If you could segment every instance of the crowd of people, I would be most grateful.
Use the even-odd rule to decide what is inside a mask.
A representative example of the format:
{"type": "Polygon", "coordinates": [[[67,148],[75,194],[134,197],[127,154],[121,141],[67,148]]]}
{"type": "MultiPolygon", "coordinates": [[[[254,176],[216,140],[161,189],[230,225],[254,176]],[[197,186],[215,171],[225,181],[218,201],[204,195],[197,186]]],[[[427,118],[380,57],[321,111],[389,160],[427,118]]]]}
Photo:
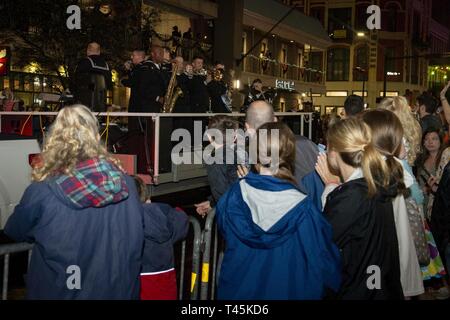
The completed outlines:
{"type": "MultiPolygon", "coordinates": [[[[363,99],[354,95],[347,99],[342,117],[329,125],[326,135],[327,152],[304,137],[295,137],[285,125],[276,122],[272,107],[264,102],[254,102],[247,111],[246,128],[249,136],[259,135],[260,130],[279,129],[280,139],[266,143],[267,151],[275,145],[281,159],[273,166],[263,165],[259,158],[256,164],[250,167],[236,163],[208,169],[210,185],[215,192],[212,200],[197,205],[197,212],[204,217],[212,207],[216,207],[217,223],[226,244],[218,285],[218,298],[223,299],[315,299],[325,298],[352,300],[391,299],[449,299],[449,293],[447,268],[450,264],[450,212],[448,188],[449,158],[450,148],[444,143],[447,124],[437,115],[439,102],[427,93],[418,98],[415,106],[410,106],[405,97],[385,98],[375,109],[365,110],[363,99]],[[375,269],[379,272],[372,288],[369,281],[375,269]],[[252,269],[243,269],[242,265],[251,265],[252,269]]],[[[221,130],[233,129],[232,119],[226,116],[210,121],[221,130]]],[[[450,109],[446,95],[450,83],[441,91],[441,109],[446,115],[450,109]]],[[[225,149],[234,149],[236,145],[220,146],[225,149]]]]}
{"type": "MultiPolygon", "coordinates": [[[[215,135],[208,135],[216,156],[232,154],[235,161],[207,164],[212,197],[197,206],[197,212],[204,217],[215,207],[218,227],[225,243],[225,250],[219,266],[218,299],[280,299],[399,300],[417,298],[448,298],[447,269],[450,263],[449,148],[445,147],[441,122],[428,119],[436,112],[437,102],[425,96],[418,99],[420,122],[404,97],[387,98],[375,109],[365,110],[361,99],[352,97],[346,102],[344,117],[328,127],[326,151],[305,137],[296,137],[289,128],[275,117],[272,106],[263,100],[249,104],[245,124],[247,142],[242,150],[236,139],[219,141],[215,135]],[[251,139],[259,141],[257,158],[251,159],[249,147],[251,139]],[[278,138],[266,134],[275,130],[278,138]]],[[[33,299],[176,299],[176,274],[174,268],[173,244],[187,236],[188,220],[185,212],[165,204],[151,203],[145,186],[139,178],[131,179],[100,142],[98,123],[88,108],[78,105],[60,111],[45,142],[40,161],[35,163],[32,182],[7,223],[4,232],[14,240],[35,242],[27,283],[27,297],[33,299]],[[67,269],[75,265],[82,271],[79,288],[67,286],[67,269]]],[[[239,123],[227,115],[216,115],[209,119],[208,130],[240,134],[239,123]]],[[[450,82],[441,95],[443,107],[450,110],[446,96],[450,82]]]]}
{"type": "MultiPolygon", "coordinates": [[[[446,130],[450,116],[450,105],[447,99],[450,82],[440,94],[440,102],[428,94],[421,95],[412,107],[405,97],[386,98],[375,108],[366,111],[362,97],[350,96],[346,101],[342,117],[328,124],[322,146],[304,137],[295,136],[289,127],[276,118],[272,105],[263,98],[248,102],[244,129],[229,115],[215,115],[209,119],[208,129],[223,133],[222,137],[234,132],[234,139],[221,139],[207,131],[214,156],[234,162],[206,163],[212,197],[196,205],[197,213],[204,217],[215,207],[218,228],[225,243],[225,251],[220,262],[217,298],[224,300],[316,300],[321,299],[360,300],[449,299],[448,274],[450,263],[450,152],[446,130]],[[244,131],[245,143],[240,145],[238,136],[244,131]],[[256,154],[252,156],[252,141],[257,141],[256,154]]],[[[88,106],[76,105],[60,110],[45,140],[40,160],[34,164],[31,184],[6,224],[5,234],[15,240],[35,243],[27,280],[27,297],[33,299],[176,299],[176,274],[174,268],[173,244],[187,236],[188,216],[180,209],[152,202],[142,181],[126,175],[120,164],[100,142],[99,123],[88,106]],[[81,270],[80,279],[69,285],[69,270],[81,270]]],[[[223,82],[223,77],[203,71],[203,60],[197,56],[186,68],[179,56],[165,69],[164,64],[168,62],[164,48],[154,46],[149,61],[142,50],[134,50],[128,76],[121,83],[131,88],[130,112],[159,112],[166,104],[166,86],[175,78],[184,96],[173,104],[181,112],[204,112],[209,109],[209,95],[215,91],[219,97],[225,92],[214,87],[215,82],[223,82]],[[181,71],[174,76],[169,73],[172,67],[181,71]]],[[[110,72],[107,63],[98,56],[100,47],[91,43],[83,68],[96,68],[106,75],[110,72]]],[[[224,70],[219,62],[214,70],[224,70]]],[[[108,82],[94,81],[108,87],[108,82]]],[[[138,119],[134,126],[143,127],[138,119]]]]}

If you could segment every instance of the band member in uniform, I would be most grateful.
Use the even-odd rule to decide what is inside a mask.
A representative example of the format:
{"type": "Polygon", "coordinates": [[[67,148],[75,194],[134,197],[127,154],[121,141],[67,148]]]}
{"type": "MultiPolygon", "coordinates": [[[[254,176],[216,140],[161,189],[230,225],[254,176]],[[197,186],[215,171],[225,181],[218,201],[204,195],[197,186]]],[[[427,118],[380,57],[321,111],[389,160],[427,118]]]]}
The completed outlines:
{"type": "Polygon", "coordinates": [[[133,66],[126,65],[128,72],[128,78],[122,80],[122,84],[127,87],[131,88],[130,98],[128,112],[141,112],[156,113],[160,112],[164,98],[165,88],[163,78],[161,74],[159,63],[160,63],[161,53],[158,53],[159,49],[152,48],[152,61],[146,59],[145,51],[141,50],[135,50],[131,57],[133,66]]]}
{"type": "Polygon", "coordinates": [[[106,106],[107,90],[112,90],[112,74],[110,68],[105,59],[101,54],[101,48],[98,43],[92,42],[87,46],[87,57],[81,60],[76,67],[74,89],[75,99],[77,102],[87,106],[94,111],[102,112],[106,110],[106,106]]]}
{"type": "Polygon", "coordinates": [[[164,87],[167,88],[169,84],[171,78],[172,72],[172,64],[173,62],[171,56],[170,49],[164,46],[163,51],[163,57],[161,65],[161,70],[164,81],[164,87]]]}
{"type": "MultiPolygon", "coordinates": [[[[145,50],[135,50],[131,56],[133,67],[126,65],[129,70],[128,78],[122,80],[122,84],[127,87],[131,88],[131,92],[128,111],[136,113],[160,113],[163,104],[165,91],[164,80],[160,69],[160,65],[163,61],[163,48],[154,46],[151,52],[151,60],[146,60],[145,50]]],[[[130,148],[126,151],[137,155],[138,173],[151,173],[151,162],[153,150],[150,146],[152,132],[151,123],[144,118],[129,117],[129,142],[130,148]]]]}
{"type": "Polygon", "coordinates": [[[225,67],[221,62],[216,62],[215,66],[210,76],[210,81],[207,86],[211,100],[212,113],[228,113],[232,112],[231,100],[229,96],[228,86],[224,80],[225,72],[225,67]]]}
{"type": "Polygon", "coordinates": [[[193,113],[206,113],[209,109],[209,94],[207,86],[207,73],[203,66],[204,60],[200,57],[195,57],[192,62],[192,73],[191,78],[188,82],[188,87],[190,95],[190,102],[193,113]]]}
{"type": "Polygon", "coordinates": [[[261,80],[256,78],[253,82],[249,92],[245,99],[243,107],[242,107],[240,112],[245,113],[251,103],[255,101],[264,100],[268,101],[267,100],[263,91],[263,84],[261,80]]]}

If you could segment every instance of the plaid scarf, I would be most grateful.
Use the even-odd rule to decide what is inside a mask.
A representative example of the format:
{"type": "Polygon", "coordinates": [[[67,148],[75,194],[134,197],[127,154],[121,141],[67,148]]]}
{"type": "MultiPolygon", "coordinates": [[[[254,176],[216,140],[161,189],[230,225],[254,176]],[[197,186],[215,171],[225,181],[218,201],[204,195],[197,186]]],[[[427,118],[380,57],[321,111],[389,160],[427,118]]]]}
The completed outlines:
{"type": "Polygon", "coordinates": [[[103,207],[113,203],[117,203],[128,198],[128,189],[122,172],[113,164],[104,159],[100,159],[96,158],[81,162],[76,167],[73,176],[64,175],[57,178],[56,183],[63,191],[66,196],[78,207],[83,208],[95,207],[96,208],[103,207]]]}

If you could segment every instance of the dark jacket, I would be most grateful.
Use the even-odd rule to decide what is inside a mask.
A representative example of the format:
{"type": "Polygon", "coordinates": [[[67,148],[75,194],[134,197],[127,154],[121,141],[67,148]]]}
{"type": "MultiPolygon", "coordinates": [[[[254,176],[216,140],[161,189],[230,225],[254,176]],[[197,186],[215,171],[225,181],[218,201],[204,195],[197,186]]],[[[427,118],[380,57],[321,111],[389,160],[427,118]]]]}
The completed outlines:
{"type": "Polygon", "coordinates": [[[211,104],[212,112],[215,113],[229,113],[232,111],[231,110],[227,108],[227,107],[222,99],[223,95],[227,94],[227,88],[226,84],[222,81],[218,81],[214,80],[207,84],[208,91],[211,99],[211,104]]]}
{"type": "Polygon", "coordinates": [[[399,251],[394,218],[392,201],[396,194],[395,190],[391,192],[381,192],[371,199],[367,197],[367,184],[363,178],[345,183],[332,192],[328,197],[324,212],[333,229],[333,238],[340,250],[342,259],[342,285],[338,295],[338,299],[353,300],[382,300],[403,299],[403,293],[400,281],[399,251]],[[369,290],[367,283],[373,271],[367,271],[370,266],[378,266],[381,273],[380,290],[369,290]]]}
{"type": "MultiPolygon", "coordinates": [[[[442,256],[445,256],[445,252],[446,246],[450,244],[450,162],[445,168],[442,175],[437,192],[436,191],[435,198],[433,204],[431,219],[431,228],[439,250],[442,256]]],[[[447,266],[448,269],[450,266],[447,266]]]]}
{"type": "Polygon", "coordinates": [[[17,242],[27,241],[35,244],[26,281],[28,299],[139,299],[139,278],[144,240],[143,227],[143,209],[138,197],[134,182],[131,178],[122,175],[112,165],[104,165],[105,170],[88,173],[78,170],[83,176],[83,180],[61,176],[43,182],[31,184],[26,190],[24,196],[7,223],[4,232],[17,242]],[[68,284],[74,284],[70,266],[79,267],[81,289],[70,290],[68,284]],[[80,183],[86,183],[84,187],[78,188],[80,183]]]}
{"type": "Polygon", "coordinates": [[[189,92],[190,102],[191,109],[193,113],[206,113],[209,109],[209,93],[205,82],[207,77],[199,75],[194,75],[193,78],[188,81],[188,88],[189,92]]]}
{"type": "Polygon", "coordinates": [[[252,102],[258,101],[262,101],[266,100],[266,98],[263,92],[257,91],[253,88],[251,88],[248,95],[245,97],[243,107],[242,105],[241,112],[244,113],[245,113],[252,102]]]}
{"type": "Polygon", "coordinates": [[[141,273],[151,273],[165,271],[174,268],[174,258],[173,245],[187,236],[189,224],[188,216],[183,212],[177,210],[166,204],[154,203],[149,204],[144,204],[144,232],[145,242],[142,263],[143,264],[141,273]]]}
{"type": "Polygon", "coordinates": [[[433,114],[429,114],[420,119],[420,124],[422,128],[422,132],[424,133],[427,131],[432,130],[430,129],[442,130],[443,126],[442,122],[438,116],[433,114]]]}
{"type": "Polygon", "coordinates": [[[295,169],[295,177],[301,188],[304,188],[301,184],[302,179],[307,175],[315,171],[315,167],[319,154],[319,150],[317,145],[313,142],[307,138],[302,136],[296,135],[296,146],[295,169]]]}
{"type": "Polygon", "coordinates": [[[163,98],[166,90],[165,83],[165,79],[163,74],[153,62],[149,61],[144,61],[133,68],[129,73],[128,79],[122,79],[122,84],[127,87],[131,88],[130,98],[128,112],[153,112],[157,113],[161,111],[162,105],[161,103],[157,101],[158,97],[163,98]]]}
{"type": "Polygon", "coordinates": [[[332,240],[332,231],[330,226],[309,198],[301,194],[291,183],[272,177],[250,173],[246,178],[235,184],[220,200],[216,209],[218,226],[227,244],[219,277],[218,299],[223,300],[315,300],[323,297],[327,288],[338,290],[340,282],[340,261],[339,252],[332,240]]]}
{"type": "Polygon", "coordinates": [[[75,87],[73,91],[74,92],[75,100],[79,103],[85,105],[94,111],[106,111],[106,97],[107,99],[106,91],[113,88],[111,68],[110,68],[103,56],[97,55],[92,55],[81,60],[78,64],[75,71],[75,87]]]}
{"type": "Polygon", "coordinates": [[[211,195],[208,200],[210,201],[211,207],[215,207],[220,198],[226,193],[233,183],[234,183],[238,180],[237,169],[238,164],[242,164],[245,156],[238,156],[237,149],[234,145],[233,147],[220,148],[214,151],[213,156],[216,156],[217,163],[209,164],[206,165],[208,180],[211,191],[211,195]],[[234,163],[228,165],[226,159],[232,159],[233,156],[234,163]]]}

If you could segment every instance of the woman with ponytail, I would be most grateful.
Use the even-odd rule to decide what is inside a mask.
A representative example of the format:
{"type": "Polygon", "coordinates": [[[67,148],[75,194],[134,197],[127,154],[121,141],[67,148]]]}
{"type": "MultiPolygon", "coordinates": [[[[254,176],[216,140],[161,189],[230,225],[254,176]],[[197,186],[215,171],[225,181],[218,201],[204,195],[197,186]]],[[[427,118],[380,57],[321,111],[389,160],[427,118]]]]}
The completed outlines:
{"type": "Polygon", "coordinates": [[[390,111],[377,109],[368,111],[361,115],[362,120],[372,129],[372,140],[375,147],[380,154],[384,157],[390,176],[391,183],[397,187],[397,196],[394,198],[393,205],[398,242],[399,246],[400,268],[401,280],[403,292],[405,297],[410,297],[417,296],[424,293],[424,289],[423,280],[413,236],[409,220],[405,199],[409,194],[408,190],[414,183],[414,178],[403,166],[399,158],[400,153],[404,152],[402,140],[404,135],[403,127],[398,117],[390,111]]]}
{"type": "Polygon", "coordinates": [[[324,214],[332,226],[334,239],[340,250],[342,259],[342,285],[337,298],[348,300],[372,300],[403,299],[400,276],[398,244],[395,228],[392,200],[397,194],[397,189],[390,186],[388,169],[385,162],[372,143],[371,129],[365,123],[353,118],[340,121],[330,128],[327,135],[328,147],[328,155],[321,155],[316,168],[326,186],[323,198],[325,203],[324,214]]]}
{"type": "Polygon", "coordinates": [[[238,182],[220,199],[216,209],[218,227],[226,242],[226,249],[219,277],[218,298],[224,300],[314,300],[323,298],[327,288],[338,291],[340,283],[340,259],[338,250],[332,240],[332,230],[311,199],[298,190],[293,173],[295,153],[295,137],[288,127],[281,123],[268,123],[259,128],[257,132],[258,144],[257,160],[249,174],[238,182]]]}

